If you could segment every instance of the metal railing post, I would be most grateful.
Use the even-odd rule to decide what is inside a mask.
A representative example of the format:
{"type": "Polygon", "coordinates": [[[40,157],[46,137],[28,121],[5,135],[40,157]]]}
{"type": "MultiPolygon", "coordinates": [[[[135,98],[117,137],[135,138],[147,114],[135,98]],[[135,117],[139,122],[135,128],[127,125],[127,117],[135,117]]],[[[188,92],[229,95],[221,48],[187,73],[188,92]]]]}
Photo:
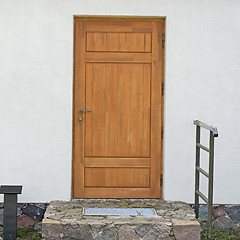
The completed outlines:
{"type": "Polygon", "coordinates": [[[195,208],[196,218],[199,218],[199,197],[196,193],[196,191],[199,191],[199,170],[198,172],[197,167],[200,167],[200,149],[197,145],[197,143],[200,143],[200,126],[196,126],[196,160],[195,177],[195,208]]]}
{"type": "Polygon", "coordinates": [[[195,210],[196,218],[199,218],[199,197],[200,197],[207,203],[208,207],[208,231],[210,238],[212,234],[212,215],[213,193],[213,181],[214,159],[214,137],[218,137],[218,132],[216,127],[213,127],[206,124],[197,120],[193,122],[196,126],[196,158],[195,179],[195,210]],[[200,167],[200,149],[201,149],[209,153],[209,171],[208,173],[200,167]],[[210,131],[209,148],[200,144],[200,131],[201,127],[206,129],[210,131]],[[200,173],[201,173],[206,177],[208,178],[208,199],[201,191],[200,193],[199,187],[200,183],[199,182],[200,173]]]}
{"type": "Polygon", "coordinates": [[[209,175],[208,192],[208,222],[209,234],[211,237],[212,231],[212,213],[213,195],[213,180],[214,156],[214,139],[213,132],[210,132],[210,140],[209,147],[210,151],[209,156],[209,175]]]}

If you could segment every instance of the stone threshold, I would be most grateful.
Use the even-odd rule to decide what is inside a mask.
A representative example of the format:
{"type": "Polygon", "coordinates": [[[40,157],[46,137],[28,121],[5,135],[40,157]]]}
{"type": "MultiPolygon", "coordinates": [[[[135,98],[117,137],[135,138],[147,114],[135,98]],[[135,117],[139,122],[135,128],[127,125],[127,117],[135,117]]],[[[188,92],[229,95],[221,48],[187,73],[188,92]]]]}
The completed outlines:
{"type": "Polygon", "coordinates": [[[65,239],[88,240],[116,240],[120,239],[139,240],[175,239],[180,240],[196,240],[200,239],[200,225],[195,219],[195,215],[191,207],[187,203],[181,202],[171,202],[160,199],[80,199],[69,202],[54,201],[49,204],[42,222],[42,235],[45,240],[65,239]],[[83,208],[152,208],[156,212],[156,216],[139,216],[102,215],[93,216],[89,215],[83,215],[83,208]]]}

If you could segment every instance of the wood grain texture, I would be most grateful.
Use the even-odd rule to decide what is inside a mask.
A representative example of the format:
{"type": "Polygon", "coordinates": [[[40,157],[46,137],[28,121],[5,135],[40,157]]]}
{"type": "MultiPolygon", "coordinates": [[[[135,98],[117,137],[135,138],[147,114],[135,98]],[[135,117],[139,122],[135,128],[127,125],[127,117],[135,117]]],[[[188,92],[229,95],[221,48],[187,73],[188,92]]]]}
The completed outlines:
{"type": "Polygon", "coordinates": [[[86,31],[89,32],[100,33],[98,32],[107,33],[105,32],[114,33],[151,33],[152,31],[152,23],[150,22],[144,22],[138,21],[134,22],[128,21],[122,22],[116,21],[112,21],[104,22],[98,21],[100,22],[88,22],[86,26],[86,31]]]}
{"type": "MultiPolygon", "coordinates": [[[[162,49],[161,54],[161,83],[163,87],[163,89],[160,89],[163,91],[161,95],[161,122],[163,129],[163,137],[161,141],[161,156],[162,160],[160,162],[160,172],[163,177],[163,148],[164,130],[164,93],[165,85],[164,80],[165,70],[164,66],[165,60],[165,54],[164,49],[162,49]]],[[[164,46],[165,44],[165,21],[160,22],[161,25],[162,39],[162,41],[164,36],[164,46]]],[[[162,197],[163,188],[163,184],[161,185],[160,186],[160,197],[162,197]]]]}
{"type": "Polygon", "coordinates": [[[150,168],[150,158],[87,158],[86,156],[85,161],[85,167],[107,167],[112,168],[117,167],[115,168],[121,167],[125,167],[144,168],[150,168]]]}
{"type": "Polygon", "coordinates": [[[85,187],[85,198],[155,198],[155,196],[151,194],[150,188],[122,188],[110,187],[106,188],[98,187],[85,187]]]}
{"type": "Polygon", "coordinates": [[[158,161],[162,151],[161,146],[161,137],[162,113],[161,109],[162,99],[161,84],[162,58],[162,41],[161,43],[162,29],[160,23],[156,22],[153,22],[153,34],[152,36],[153,40],[152,73],[152,84],[151,89],[152,87],[151,96],[151,126],[152,124],[151,131],[151,168],[151,193],[157,197],[161,197],[161,192],[159,191],[160,187],[161,167],[161,161],[158,161]]]}
{"type": "Polygon", "coordinates": [[[104,110],[105,116],[105,128],[102,130],[104,131],[103,136],[105,139],[105,144],[104,155],[107,156],[115,156],[118,151],[118,137],[120,133],[118,126],[117,128],[119,116],[118,111],[118,104],[119,106],[117,91],[118,93],[118,65],[116,64],[105,64],[105,69],[106,75],[105,80],[106,86],[105,84],[105,89],[106,105],[104,110]]]}
{"type": "Polygon", "coordinates": [[[85,187],[131,187],[135,188],[144,187],[149,187],[149,169],[143,168],[98,168],[94,167],[96,168],[85,168],[85,187]]]}
{"type": "MultiPolygon", "coordinates": [[[[144,71],[146,64],[124,64],[110,63],[106,64],[94,63],[86,63],[86,105],[87,109],[91,109],[91,113],[86,113],[86,127],[85,156],[90,156],[95,157],[99,156],[106,157],[149,157],[150,141],[150,122],[146,119],[150,119],[150,71],[144,71]],[[144,90],[144,83],[146,88],[144,90]]],[[[150,68],[150,65],[145,68],[150,68]]]]}
{"type": "Polygon", "coordinates": [[[151,63],[152,61],[152,54],[150,53],[121,53],[117,52],[117,53],[106,52],[100,53],[102,52],[87,52],[86,55],[86,62],[94,62],[92,63],[100,62],[104,62],[102,63],[109,62],[121,62],[132,63],[130,62],[139,63],[151,63]]]}
{"type": "Polygon", "coordinates": [[[164,74],[164,52],[162,48],[162,34],[164,34],[164,19],[124,19],[109,18],[113,21],[104,21],[105,18],[90,18],[91,21],[86,18],[75,18],[74,68],[73,147],[73,198],[81,197],[106,198],[118,197],[127,198],[157,198],[162,197],[162,189],[160,185],[160,177],[162,173],[163,142],[161,138],[161,126],[163,122],[163,98],[161,90],[164,74]],[[78,108],[85,109],[90,109],[91,113],[82,113],[83,121],[78,121],[78,108]]]}
{"type": "Polygon", "coordinates": [[[87,38],[86,43],[88,52],[151,52],[152,47],[151,42],[151,33],[124,33],[102,32],[87,32],[87,38]]]}
{"type": "Polygon", "coordinates": [[[73,187],[72,191],[73,193],[73,197],[84,195],[84,141],[85,135],[84,128],[85,130],[84,122],[79,123],[78,118],[78,110],[81,106],[85,106],[85,96],[80,94],[81,89],[85,89],[85,64],[79,69],[80,64],[85,62],[85,23],[81,22],[75,22],[75,33],[74,42],[75,46],[74,53],[74,79],[73,112],[73,169],[72,167],[73,175],[73,187]]]}

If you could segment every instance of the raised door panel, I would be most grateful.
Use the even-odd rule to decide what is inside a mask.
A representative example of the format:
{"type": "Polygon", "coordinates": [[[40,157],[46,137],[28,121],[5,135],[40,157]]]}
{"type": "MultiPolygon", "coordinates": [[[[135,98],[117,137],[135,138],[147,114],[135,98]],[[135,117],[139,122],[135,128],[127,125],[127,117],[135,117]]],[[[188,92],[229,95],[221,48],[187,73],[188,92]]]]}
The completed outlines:
{"type": "Polygon", "coordinates": [[[86,114],[85,145],[85,157],[91,157],[149,157],[150,151],[150,90],[151,76],[150,74],[151,64],[145,64],[101,63],[86,63],[86,109],[91,109],[91,112],[86,114]]]}
{"type": "Polygon", "coordinates": [[[88,32],[86,36],[87,40],[86,44],[87,52],[138,52],[151,52],[151,33],[132,33],[118,32],[120,33],[112,32],[88,32]]]}

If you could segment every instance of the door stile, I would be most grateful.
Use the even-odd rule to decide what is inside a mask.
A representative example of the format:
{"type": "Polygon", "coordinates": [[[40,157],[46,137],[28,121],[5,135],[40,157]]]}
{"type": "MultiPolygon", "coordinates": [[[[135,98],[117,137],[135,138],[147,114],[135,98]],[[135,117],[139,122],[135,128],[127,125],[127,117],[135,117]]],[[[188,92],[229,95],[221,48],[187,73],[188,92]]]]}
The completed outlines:
{"type": "Polygon", "coordinates": [[[159,197],[163,198],[163,152],[164,126],[164,99],[165,81],[164,83],[165,75],[165,70],[164,66],[165,62],[165,50],[164,52],[165,44],[165,19],[163,19],[163,21],[161,23],[162,34],[159,36],[162,36],[162,40],[161,57],[161,82],[162,86],[161,91],[161,125],[162,129],[161,146],[161,152],[160,171],[160,192],[161,196],[159,197]]]}
{"type": "Polygon", "coordinates": [[[73,155],[73,197],[79,196],[84,198],[84,146],[85,130],[84,132],[85,126],[85,121],[82,121],[80,125],[78,118],[81,115],[77,112],[80,108],[85,109],[85,38],[84,27],[85,23],[81,22],[75,22],[75,41],[74,64],[75,65],[74,72],[74,117],[73,115],[74,121],[74,135],[73,150],[74,148],[73,155]]]}
{"type": "Polygon", "coordinates": [[[161,156],[161,141],[161,120],[162,116],[161,111],[161,106],[159,106],[159,102],[161,102],[161,68],[158,66],[161,66],[161,56],[162,50],[160,47],[161,37],[161,31],[160,22],[153,22],[153,33],[152,37],[153,39],[152,44],[153,42],[152,49],[152,83],[151,108],[152,106],[151,113],[151,176],[151,182],[150,180],[151,188],[151,194],[157,198],[161,197],[160,188],[160,161],[159,156],[161,156]],[[153,126],[155,126],[153,130],[153,126]]]}

